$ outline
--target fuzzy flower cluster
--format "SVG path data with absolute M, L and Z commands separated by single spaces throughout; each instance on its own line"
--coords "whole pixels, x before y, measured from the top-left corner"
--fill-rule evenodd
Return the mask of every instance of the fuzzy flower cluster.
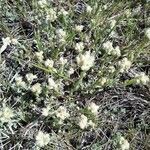
M 145 85 L 149 82 L 149 78 L 144 72 L 140 72 L 142 73 L 136 75 L 135 77 L 136 81 L 137 84 L 141 84 Z
M 114 47 L 116 48 L 113 47 L 113 43 L 109 41 L 108 41 L 104 43 L 103 44 L 103 48 L 106 52 L 108 55 L 113 55 L 119 57 L 121 56 L 121 54 L 119 46 Z
M 119 60 L 118 64 L 120 68 L 120 72 L 124 73 L 122 72 L 127 71 L 130 69 L 130 68 L 132 64 L 132 62 L 125 57 L 126 58 L 123 58 L 120 62 Z
M 4 106 L 6 107 L 3 107 L 0 111 L 0 121 L 3 123 L 10 122 L 13 117 L 14 117 L 14 113 L 12 109 L 8 107 Z
M 92 55 L 90 51 L 87 51 L 83 54 L 79 54 L 76 59 L 77 60 L 77 64 L 80 66 L 83 71 L 87 71 L 94 65 L 95 57 L 93 53 Z
M 54 22 L 57 18 L 56 10 L 52 8 L 50 8 L 47 12 L 46 21 Z
M 93 102 L 92 102 L 88 105 L 88 109 L 94 114 L 97 115 L 99 107 L 98 105 L 97 105 Z
M 123 137 L 121 136 L 119 140 L 119 143 L 121 150 L 129 150 L 130 146 L 129 142 Z
M 89 119 L 84 115 L 82 114 L 79 119 L 79 120 L 78 124 L 81 129 L 83 130 L 90 126 L 90 127 L 94 128 L 95 127 L 95 123 L 91 120 L 87 120 Z
M 48 133 L 45 133 L 41 131 L 40 130 L 36 136 L 36 145 L 40 147 L 44 147 L 44 146 L 48 145 L 48 144 L 50 141 L 50 137 Z
M 56 111 L 55 113 L 57 118 L 58 118 L 63 121 L 64 120 L 70 116 L 67 110 L 64 106 L 60 106 Z

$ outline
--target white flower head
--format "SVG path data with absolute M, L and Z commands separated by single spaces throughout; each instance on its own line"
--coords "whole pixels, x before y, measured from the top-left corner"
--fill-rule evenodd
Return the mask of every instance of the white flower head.
M 65 42 L 66 36 L 66 32 L 62 29 L 57 29 L 56 31 L 57 37 L 58 37 L 60 42 Z
M 42 92 L 42 88 L 40 83 L 38 83 L 34 84 L 31 88 L 31 91 L 37 95 L 41 94 Z
M 43 55 L 43 51 L 39 51 L 41 52 L 35 52 L 35 55 L 37 59 L 41 62 L 43 61 L 44 56 Z
M 59 13 L 60 14 L 64 15 L 62 16 L 67 16 L 69 14 L 68 11 L 67 11 L 63 8 L 62 8 Z
M 130 62 L 126 57 L 124 58 L 120 61 L 119 60 L 118 64 L 120 67 L 120 72 L 128 71 L 130 68 L 132 64 L 131 60 Z
M 109 72 L 114 73 L 115 71 L 115 67 L 113 66 L 109 66 L 108 69 Z
M 96 124 L 91 120 L 89 120 L 88 125 L 92 127 L 93 128 L 95 128 Z
M 57 90 L 58 88 L 58 86 L 52 78 L 48 78 L 48 88 L 50 89 Z
M 48 107 L 44 108 L 42 110 L 42 115 L 45 116 L 45 117 L 49 115 L 49 112 L 50 108 Z
M 48 145 L 48 144 L 50 141 L 50 137 L 48 133 L 44 133 L 41 131 L 40 130 L 36 136 L 36 145 L 40 147 L 44 147 L 44 146 Z
M 88 118 L 84 115 L 82 114 L 80 118 L 79 119 L 79 123 L 78 124 L 81 129 L 84 129 L 88 127 Z
M 79 54 L 76 59 L 77 60 L 77 64 L 81 67 L 82 70 L 86 71 L 90 69 L 94 64 L 95 58 L 94 54 L 90 54 L 92 53 L 89 51 L 87 51 L 83 54 Z
M 28 73 L 27 75 L 26 73 L 26 78 L 28 82 L 32 83 L 34 79 L 38 78 L 36 77 L 38 76 L 31 74 L 33 73 Z
M 123 137 L 121 136 L 119 140 L 119 143 L 121 150 L 129 150 L 130 146 L 129 142 Z
M 47 13 L 46 20 L 46 21 L 50 20 L 49 21 L 53 22 L 57 19 L 57 15 L 55 9 L 51 8 L 50 8 Z
M 140 83 L 144 85 L 145 85 L 149 82 L 149 78 L 144 72 L 140 72 L 142 73 L 136 75 L 135 78 L 136 76 L 136 82 L 139 84 Z
M 145 33 L 149 40 L 150 40 L 150 28 L 146 29 Z
M 67 72 L 69 76 L 74 73 L 75 70 L 71 67 L 68 71 L 69 72 Z
M 67 62 L 67 59 L 63 58 L 65 57 L 60 57 L 59 62 L 63 67 Z
M 82 52 L 84 48 L 84 43 L 82 42 L 78 42 L 80 43 L 76 43 L 75 48 L 78 52 Z
M 70 116 L 70 115 L 67 111 L 67 110 L 64 106 L 60 106 L 56 111 L 55 113 L 57 118 L 62 119 L 60 120 L 64 120 Z
M 14 117 L 14 113 L 12 109 L 8 107 L 4 106 L 0 112 L 0 121 L 4 123 L 7 122 L 12 121 L 10 120 Z
M 84 26 L 82 25 L 77 25 L 76 24 L 75 29 L 77 32 L 81 32 L 83 30 Z
M 43 7 L 47 6 L 47 0 L 39 0 L 38 3 L 38 4 L 41 8 L 45 8 Z
M 110 55 L 113 50 L 114 50 L 113 45 L 113 43 L 109 41 L 106 41 L 108 42 L 103 43 L 103 47 L 106 52 L 106 53 Z
M 92 102 L 88 105 L 88 109 L 94 114 L 97 115 L 99 107 L 98 105 L 97 105 L 93 102 Z
M 23 81 L 21 76 L 19 76 L 15 78 L 16 84 L 18 87 L 26 88 L 26 83 Z
M 121 55 L 121 52 L 119 46 L 117 46 L 112 50 L 112 54 L 118 57 L 122 56 Z
M 92 11 L 92 7 L 88 5 L 86 7 L 86 11 L 89 13 L 93 12 Z
M 53 60 L 47 59 L 44 63 L 46 67 L 51 68 L 53 68 L 54 62 Z
M 100 80 L 100 85 L 103 86 L 104 86 L 107 81 L 107 78 L 106 77 L 102 77 Z

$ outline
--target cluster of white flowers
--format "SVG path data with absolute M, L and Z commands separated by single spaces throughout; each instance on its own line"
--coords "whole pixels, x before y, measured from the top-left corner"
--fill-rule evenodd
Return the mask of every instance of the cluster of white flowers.
M 83 71 L 86 71 L 90 69 L 94 64 L 95 58 L 94 54 L 93 53 L 92 55 L 90 51 L 87 51 L 83 54 L 79 54 L 76 59 L 77 60 L 77 64 L 80 66 Z
M 48 78 L 48 88 L 51 89 L 58 91 L 56 90 L 58 90 L 58 86 L 55 81 L 51 78 Z
M 34 84 L 31 88 L 31 91 L 37 95 L 41 94 L 42 92 L 42 88 L 40 83 L 38 83 Z
M 46 21 L 49 21 L 54 22 L 57 18 L 57 16 L 55 8 L 50 8 L 47 12 Z
M 36 145 L 40 147 L 44 147 L 44 146 L 48 145 L 48 144 L 50 141 L 50 137 L 48 133 L 44 133 L 41 131 L 40 130 L 36 136 Z
M 135 75 L 136 81 L 137 84 L 141 84 L 146 85 L 149 81 L 149 77 L 143 72 L 139 73 L 141 74 L 137 74 Z
M 103 42 L 103 47 L 107 54 L 110 55 L 112 54 L 113 55 L 120 57 L 121 55 L 120 49 L 119 46 L 114 47 L 116 48 L 113 47 L 113 43 L 109 41 L 108 41 L 104 43 Z
M 86 7 L 86 11 L 89 13 L 93 12 L 92 11 L 92 7 L 88 5 Z
M 65 57 L 60 57 L 59 62 L 63 67 L 67 62 L 67 59 L 63 58 Z
M 0 120 L 2 123 L 9 122 L 10 122 L 13 117 L 14 117 L 14 113 L 12 109 L 8 107 L 4 106 L 0 111 Z
M 25 88 L 27 87 L 25 82 L 23 80 L 21 76 L 19 76 L 15 78 L 16 84 L 18 87 Z
M 108 69 L 109 72 L 114 73 L 115 71 L 115 67 L 113 66 L 109 66 Z
M 35 52 L 35 55 L 37 59 L 41 62 L 42 62 L 44 58 L 43 53 L 43 51 L 39 51 L 41 52 Z
M 62 120 L 62 121 L 69 117 L 70 115 L 67 110 L 64 106 L 60 106 L 56 111 L 55 113 L 56 117 Z
M 66 40 L 66 36 L 67 36 L 65 31 L 62 29 L 57 29 L 56 32 L 59 42 L 64 43 Z
M 123 137 L 121 136 L 119 140 L 119 143 L 121 150 L 129 150 L 130 146 L 129 142 Z
M 14 43 L 14 45 L 18 43 L 17 39 L 12 39 L 9 37 L 5 37 L 7 38 L 2 38 L 3 45 L 2 46 L 0 49 L 0 55 L 4 50 L 5 52 L 5 50 L 7 47 L 8 46 L 12 43 L 13 45 Z
M 76 43 L 75 48 L 75 50 L 79 51 L 77 52 L 82 52 L 84 48 L 84 43 L 82 42 L 78 42 L 80 43 Z
M 33 73 L 28 73 L 27 75 L 26 73 L 26 78 L 29 83 L 32 83 L 34 79 L 37 79 L 37 76 L 32 74 Z
M 146 29 L 145 33 L 149 40 L 150 40 L 150 28 Z
M 69 76 L 73 74 L 75 70 L 73 69 L 75 68 L 70 67 L 72 68 L 69 68 L 68 72 L 67 72 Z
M 97 115 L 98 113 L 99 106 L 97 105 L 93 102 L 92 102 L 88 105 L 88 109 L 94 114 Z
M 38 4 L 41 8 L 45 8 L 43 7 L 47 6 L 47 0 L 39 0 L 38 3 Z
M 79 126 L 82 130 L 85 129 L 90 126 L 93 128 L 95 127 L 95 122 L 94 124 L 92 120 L 89 120 L 88 122 L 88 118 L 86 116 L 82 114 L 79 119 L 79 123 L 78 124 Z
M 81 32 L 83 30 L 84 26 L 82 25 L 77 25 L 76 24 L 75 29 L 77 32 Z
M 102 79 L 101 77 L 99 81 L 100 85 L 100 86 L 104 86 L 106 83 L 108 79 L 106 77 L 102 77 Z
M 124 73 L 122 72 L 127 71 L 130 69 L 130 68 L 132 64 L 131 60 L 130 62 L 126 57 L 124 58 L 120 61 L 119 60 L 118 64 L 120 68 L 120 72 Z
M 47 115 L 48 117 L 49 113 L 50 107 L 48 105 L 47 107 L 42 109 L 42 115 L 46 117 Z
M 67 11 L 63 8 L 59 11 L 59 15 L 63 14 L 61 15 L 66 16 L 69 14 L 68 11 Z
M 53 60 L 47 59 L 46 60 L 44 63 L 44 65 L 48 68 L 53 68 L 54 62 Z

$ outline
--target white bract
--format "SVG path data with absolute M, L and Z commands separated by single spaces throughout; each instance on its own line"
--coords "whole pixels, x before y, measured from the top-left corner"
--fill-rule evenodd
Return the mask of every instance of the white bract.
M 82 52 L 84 48 L 84 43 L 82 42 L 78 42 L 80 43 L 76 43 L 75 48 L 78 52 Z
M 55 114 L 57 115 L 55 116 L 62 120 L 64 120 L 70 116 L 68 112 L 67 113 L 67 109 L 63 106 L 61 106 L 56 110 Z
M 150 28 L 146 29 L 145 33 L 149 40 L 150 40 Z
M 48 145 L 48 144 L 50 141 L 50 137 L 48 133 L 45 133 L 41 131 L 40 130 L 36 136 L 36 145 L 40 147 L 44 147 L 44 146 Z
M 41 84 L 39 83 L 34 84 L 31 88 L 31 91 L 37 95 L 41 94 L 42 90 Z
M 98 105 L 97 105 L 93 102 L 92 102 L 88 105 L 88 109 L 94 114 L 97 115 L 99 107 Z
M 82 114 L 80 118 L 79 119 L 79 123 L 78 124 L 81 129 L 84 129 L 88 127 L 88 118 L 84 115 Z
M 27 75 L 26 73 L 26 78 L 28 82 L 32 83 L 34 79 L 38 78 L 36 77 L 38 76 L 31 74 L 33 73 L 28 73 Z
M 8 122 L 12 121 L 11 120 L 14 116 L 13 110 L 10 108 L 5 106 L 5 107 L 2 108 L 0 112 L 0 121 L 3 123 Z
M 121 150 L 129 150 L 130 146 L 129 142 L 123 137 L 120 137 L 119 142 L 119 143 Z
M 92 53 L 89 51 L 87 51 L 83 54 L 79 54 L 76 58 L 78 66 L 79 65 L 83 71 L 86 71 L 90 69 L 94 64 L 95 58 L 94 54 L 90 54 Z
M 120 67 L 120 72 L 124 73 L 122 72 L 127 71 L 128 71 L 132 64 L 131 60 L 130 62 L 126 57 L 124 58 L 120 61 L 119 60 L 118 64 Z

